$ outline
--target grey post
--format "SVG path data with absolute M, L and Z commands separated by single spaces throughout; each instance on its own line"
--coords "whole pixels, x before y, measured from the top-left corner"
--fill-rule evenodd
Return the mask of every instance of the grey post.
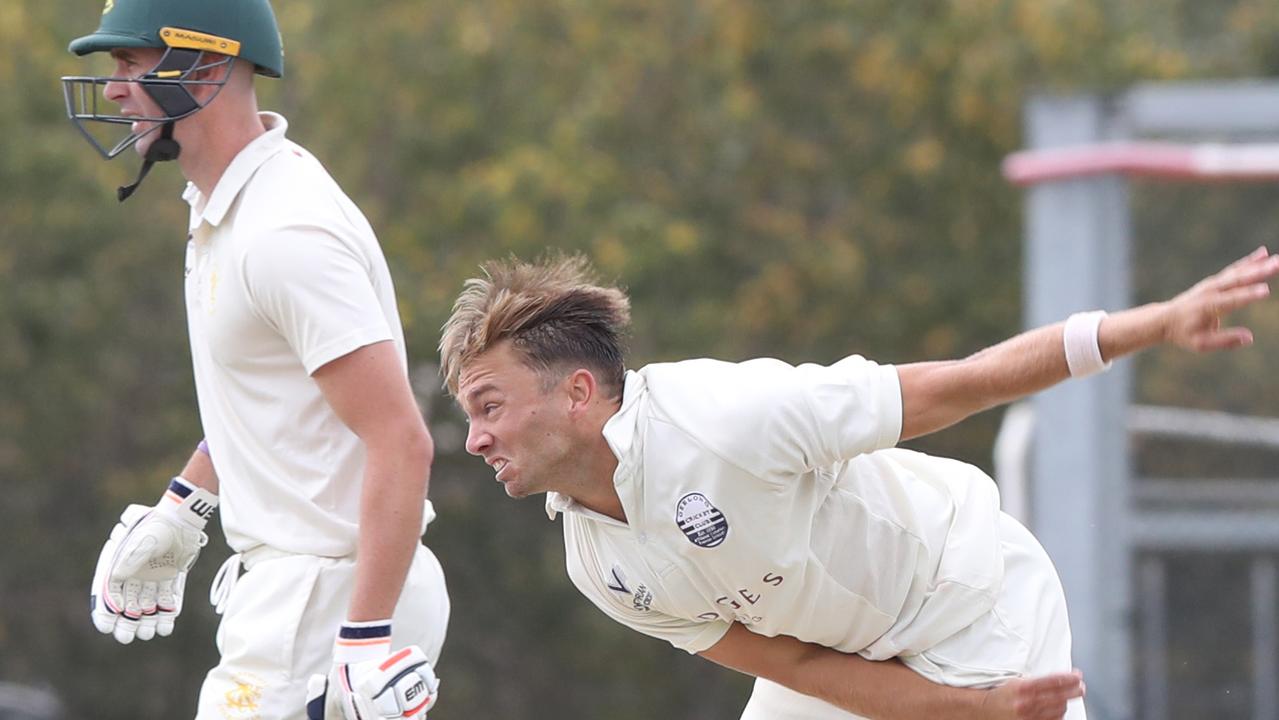
M 1131 718 L 1130 640 L 1130 566 L 1122 510 L 1129 504 L 1126 477 L 1127 440 L 1123 422 L 1130 388 L 1130 368 L 1122 360 L 1109 372 L 1080 381 L 1068 382 L 1034 397 L 1035 437 L 1033 446 L 1031 514 L 1034 531 L 1056 563 L 1066 591 L 1073 630 L 1075 663 L 1086 672 L 1089 717 L 1099 720 Z M 1129 304 L 1129 223 L 1126 179 L 1116 175 L 1041 183 L 1028 188 L 1025 304 L 1027 326 L 1034 327 L 1062 320 L 1075 311 L 1124 308 Z M 1116 140 L 1104 99 L 1080 96 L 1034 98 L 1027 108 L 1027 138 L 1032 149 Z

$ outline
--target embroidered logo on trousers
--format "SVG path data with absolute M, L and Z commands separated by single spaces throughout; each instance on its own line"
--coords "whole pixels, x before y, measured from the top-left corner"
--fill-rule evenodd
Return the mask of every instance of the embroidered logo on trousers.
M 258 712 L 264 689 L 264 683 L 262 679 L 249 673 L 234 673 L 231 678 L 232 687 L 225 692 L 221 706 L 223 717 L 229 720 L 255 720 L 259 717 Z

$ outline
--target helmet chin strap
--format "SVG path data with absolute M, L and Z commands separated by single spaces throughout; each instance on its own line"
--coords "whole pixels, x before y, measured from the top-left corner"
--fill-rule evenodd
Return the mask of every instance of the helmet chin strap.
M 144 160 L 137 178 L 132 184 L 119 187 L 117 193 L 119 202 L 124 202 L 135 192 L 156 162 L 172 161 L 177 159 L 180 155 L 181 147 L 177 141 L 173 139 L 174 121 L 169 121 L 162 126 L 160 136 L 153 141 L 145 153 Z

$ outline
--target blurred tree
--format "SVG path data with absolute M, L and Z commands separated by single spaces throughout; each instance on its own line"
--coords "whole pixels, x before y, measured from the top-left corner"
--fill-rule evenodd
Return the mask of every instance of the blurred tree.
M 392 262 L 420 390 L 442 450 L 431 485 L 441 517 L 428 534 L 450 577 L 455 613 L 443 665 L 445 699 L 432 718 L 735 718 L 750 682 L 611 624 L 573 590 L 564 575 L 559 528 L 546 523 L 537 502 L 511 503 L 460 447 L 463 427 L 430 371 L 440 326 L 461 283 L 484 258 L 511 253 L 529 257 L 551 248 L 583 251 L 635 296 L 633 364 L 692 355 L 830 361 L 853 351 L 888 362 L 964 355 L 1019 329 L 1020 194 L 998 175 L 999 159 L 1020 145 L 1020 103 L 1031 89 L 1103 90 L 1146 79 L 1247 76 L 1279 72 L 1279 9 L 1264 0 L 1159 0 L 1142 4 L 1089 0 L 972 0 L 911 4 L 880 0 L 781 3 L 764 0 L 461 0 L 328 3 L 275 0 L 288 52 L 286 80 L 262 83 L 266 105 L 291 117 L 291 134 L 322 158 L 373 220 Z M 152 500 L 198 438 L 180 292 L 184 213 L 176 168 L 163 167 L 125 207 L 115 204 L 112 189 L 132 176 L 136 159 L 102 164 L 63 119 L 56 77 L 84 68 L 64 47 L 98 19 L 89 0 L 0 3 L 0 276 L 0 543 L 0 678 L 54 684 L 79 716 L 170 718 L 189 714 L 204 670 L 213 662 L 213 617 L 201 597 L 224 546 L 216 539 L 189 585 L 188 606 L 176 638 L 124 648 L 96 635 L 87 621 L 84 595 L 100 543 L 125 503 Z M 1248 230 L 1223 234 L 1219 213 L 1182 234 L 1142 296 L 1157 297 L 1249 246 Z M 988 414 L 917 445 L 986 465 L 997 414 Z M 1259 390 L 1251 384 L 1225 393 L 1232 409 L 1254 408 Z M 1154 378 L 1142 392 L 1163 397 L 1180 380 Z M 1258 379 L 1260 355 L 1239 355 L 1239 371 Z M 1188 363 L 1163 378 L 1207 372 Z

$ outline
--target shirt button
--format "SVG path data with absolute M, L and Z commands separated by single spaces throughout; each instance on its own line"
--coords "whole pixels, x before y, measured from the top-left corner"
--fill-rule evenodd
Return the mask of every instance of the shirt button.
M 646 532 L 640 532 L 638 535 L 638 542 L 641 544 L 645 544 L 647 541 L 647 536 Z

